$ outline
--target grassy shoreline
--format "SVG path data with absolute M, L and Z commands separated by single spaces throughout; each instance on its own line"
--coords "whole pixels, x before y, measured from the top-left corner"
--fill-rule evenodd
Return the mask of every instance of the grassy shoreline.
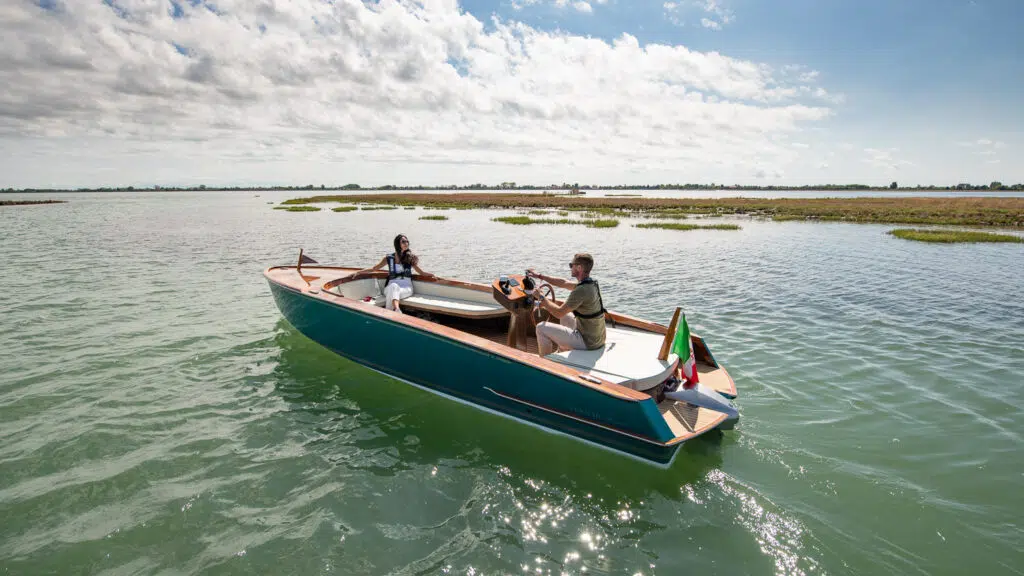
M 360 203 L 400 206 L 422 206 L 429 208 L 551 209 L 596 212 L 629 212 L 641 217 L 654 212 L 660 218 L 668 214 L 741 215 L 765 217 L 777 220 L 803 220 L 866 223 L 961 225 L 1024 229 L 1024 198 L 962 197 L 939 198 L 933 197 L 887 198 L 781 198 L 775 199 L 729 198 L 713 199 L 557 196 L 534 194 L 459 193 L 455 194 L 357 194 L 313 196 L 288 200 L 283 204 L 298 205 L 331 202 Z
M 0 206 L 9 206 L 32 205 L 67 203 L 67 201 L 61 200 L 0 200 Z

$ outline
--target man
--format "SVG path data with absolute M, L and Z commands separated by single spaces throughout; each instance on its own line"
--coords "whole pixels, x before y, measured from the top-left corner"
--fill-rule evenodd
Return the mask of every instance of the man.
M 589 277 L 594 264 L 593 256 L 586 253 L 577 253 L 569 264 L 572 277 L 579 282 L 573 282 L 536 273 L 532 268 L 527 270 L 527 275 L 557 287 L 572 291 L 561 306 L 557 306 L 550 300 L 543 298 L 538 299 L 539 306 L 560 320 L 558 325 L 548 321 L 537 324 L 536 332 L 539 356 L 544 356 L 560 349 L 571 349 L 590 350 L 602 347 L 605 343 L 606 330 L 604 315 L 605 311 L 597 282 Z

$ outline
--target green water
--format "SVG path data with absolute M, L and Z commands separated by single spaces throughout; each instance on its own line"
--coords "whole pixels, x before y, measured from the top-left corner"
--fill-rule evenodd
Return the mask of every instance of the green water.
M 742 219 L 714 219 L 743 226 L 741 231 L 687 231 L 510 226 L 489 221 L 504 212 L 448 211 L 449 221 L 420 221 L 425 210 L 293 213 L 271 210 L 287 193 L 68 194 L 69 204 L 0 208 L 0 327 L 0 573 L 7 574 L 959 574 L 1024 573 L 1024 442 L 1024 351 L 1024 247 L 1017 245 L 930 245 L 888 237 L 890 226 L 767 222 Z M 742 419 L 736 430 L 688 443 L 667 472 L 432 396 L 337 358 L 284 323 L 260 272 L 268 265 L 291 263 L 301 248 L 322 262 L 367 266 L 379 260 L 398 231 L 409 235 L 426 271 L 480 282 L 533 266 L 549 274 L 566 274 L 571 253 L 591 251 L 607 307 L 665 323 L 678 304 L 739 384 Z

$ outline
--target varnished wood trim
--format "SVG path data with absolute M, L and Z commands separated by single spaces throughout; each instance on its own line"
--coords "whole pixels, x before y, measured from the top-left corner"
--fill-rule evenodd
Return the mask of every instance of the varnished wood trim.
M 606 318 L 611 320 L 616 323 L 635 328 L 664 335 L 669 331 L 667 327 L 656 323 L 609 311 L 606 314 Z
M 666 446 L 670 446 L 678 444 L 703 434 L 714 429 L 727 419 L 727 415 L 719 412 L 719 417 L 711 421 L 711 423 L 707 426 L 698 430 L 695 430 L 684 435 L 676 437 L 665 443 Z
M 448 279 L 435 276 L 434 277 L 418 275 L 414 275 L 412 279 L 418 282 L 435 283 L 441 285 L 468 289 L 481 292 L 490 292 L 490 287 L 486 285 L 464 281 Z
M 717 366 L 725 375 L 728 379 L 731 390 L 727 391 L 735 398 L 738 394 L 735 382 L 731 376 L 723 366 Z
M 678 320 L 681 312 L 681 307 L 676 307 L 668 329 L 664 337 L 661 348 L 659 352 L 658 359 L 662 361 L 668 360 L 667 359 L 670 349 L 677 327 Z

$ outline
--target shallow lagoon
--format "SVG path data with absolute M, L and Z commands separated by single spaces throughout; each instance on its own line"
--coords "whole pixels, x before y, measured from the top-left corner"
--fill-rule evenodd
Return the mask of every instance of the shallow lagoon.
M 895 226 L 786 222 L 725 218 L 694 222 L 737 223 L 742 230 L 640 230 L 627 219 L 617 228 L 505 225 L 489 220 L 514 211 L 447 211 L 448 221 L 419 221 L 425 210 L 288 213 L 270 207 L 296 193 L 53 194 L 71 203 L 0 209 L 6 265 L 0 273 L 0 351 L 0 564 L 12 572 L 396 573 L 671 574 L 707 569 L 715 573 L 1007 573 L 1020 569 L 1024 409 L 1024 302 L 1024 248 L 1020 245 L 934 245 L 902 241 L 885 233 Z M 375 264 L 398 231 L 409 235 L 428 272 L 481 281 L 534 266 L 549 274 L 562 273 L 573 251 L 592 251 L 608 308 L 664 322 L 678 304 L 738 382 L 743 420 L 735 431 L 689 443 L 667 472 L 461 406 L 382 377 L 324 351 L 283 323 L 260 272 L 266 265 L 292 263 L 300 247 L 323 263 Z

